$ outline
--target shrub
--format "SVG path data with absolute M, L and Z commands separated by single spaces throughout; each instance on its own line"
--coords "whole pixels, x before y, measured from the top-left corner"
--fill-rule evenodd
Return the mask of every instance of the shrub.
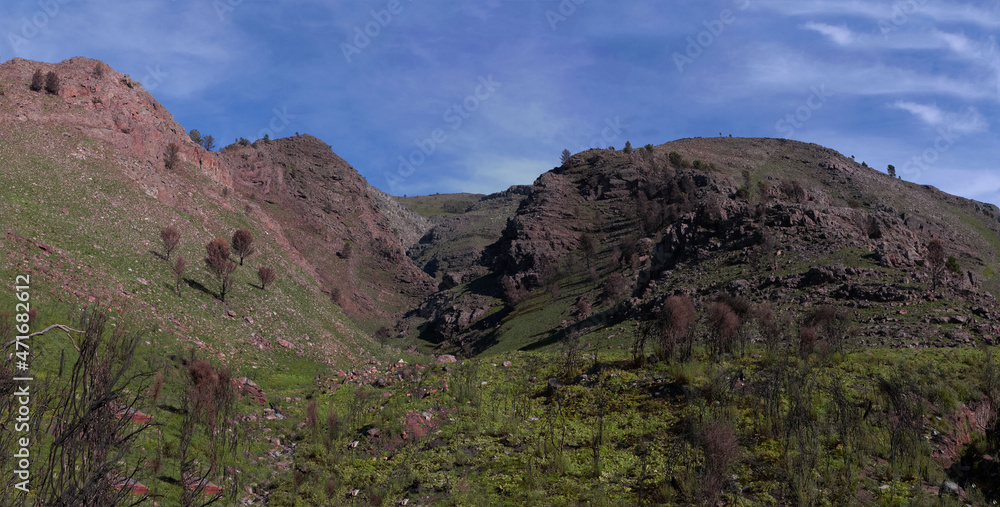
M 633 149 L 631 144 L 630 141 L 626 141 L 625 148 L 624 146 L 623 153 L 628 154 L 632 153 Z
M 36 69 L 32 77 L 31 83 L 29 87 L 31 91 L 40 91 L 44 88 L 45 84 L 45 76 L 40 69 Z
M 200 145 L 204 142 L 204 140 L 199 130 L 197 129 L 192 129 L 189 134 L 190 139 L 194 142 Z
M 229 258 L 230 254 L 228 245 L 223 238 L 216 238 L 206 245 L 207 254 L 205 261 L 207 267 L 209 271 L 217 280 L 220 287 L 219 297 L 224 303 L 226 294 L 232 285 L 232 275 L 236 268 L 236 264 Z
M 93 76 L 97 78 L 102 78 L 104 75 L 104 68 L 102 64 L 101 63 L 96 63 L 92 72 Z
M 317 401 L 314 399 L 309 402 L 307 407 L 306 422 L 307 426 L 314 431 L 317 428 L 319 419 Z
M 179 293 L 180 285 L 183 279 L 184 274 L 186 267 L 186 262 L 183 255 L 178 255 L 176 260 L 172 267 L 172 270 L 175 277 L 175 292 Z
M 715 419 L 708 422 L 700 431 L 698 435 L 702 445 L 705 456 L 705 476 L 702 485 L 702 492 L 703 500 L 709 505 L 714 505 L 727 480 L 727 471 L 731 463 L 738 455 L 740 448 L 736 433 L 731 424 L 725 421 Z
M 515 307 L 521 303 L 526 299 L 527 295 L 524 289 L 519 287 L 515 280 L 509 276 L 504 276 L 501 280 L 501 287 L 504 300 L 510 305 Z
M 668 159 L 671 164 L 675 167 L 680 168 L 684 167 L 686 164 L 683 158 L 679 153 L 675 151 L 671 151 L 668 155 Z
M 780 189 L 787 197 L 792 199 L 796 202 L 801 202 L 806 200 L 806 193 L 804 189 L 798 181 L 790 180 L 786 180 L 782 182 Z
M 260 282 L 260 286 L 262 290 L 266 290 L 267 286 L 271 285 L 275 279 L 275 274 L 272 268 L 265 266 L 261 266 L 258 270 L 257 274 Z
M 602 298 L 606 301 L 612 302 L 617 300 L 627 293 L 629 286 L 623 275 L 619 272 L 613 272 L 606 278 L 602 284 Z
M 177 228 L 173 226 L 169 226 L 161 230 L 160 237 L 164 245 L 166 257 L 166 260 L 169 261 L 172 251 L 175 250 L 179 243 L 181 235 Z
M 59 77 L 57 75 L 54 71 L 50 71 L 46 74 L 45 81 L 45 88 L 46 92 L 57 96 L 61 88 Z
M 242 266 L 245 258 L 255 253 L 255 247 L 253 244 L 253 236 L 248 230 L 240 229 L 234 232 L 232 239 L 232 248 L 240 260 L 240 265 Z
M 702 161 L 700 160 L 695 160 L 692 164 L 693 167 L 698 170 L 707 170 L 708 166 Z
M 693 326 L 696 316 L 694 305 L 690 298 L 686 296 L 670 296 L 665 301 L 661 309 L 657 314 L 658 343 L 661 354 L 666 358 L 671 358 L 678 347 L 682 359 L 686 359 L 690 356 L 693 345 Z
M 936 290 L 942 278 L 946 264 L 946 260 L 944 246 L 939 239 L 934 239 L 927 245 L 927 259 L 931 272 L 932 285 L 931 290 Z
M 564 149 L 562 152 L 561 157 L 560 159 L 562 164 L 566 164 L 570 158 L 572 154 L 571 153 L 568 149 Z
M 730 306 L 724 302 L 718 301 L 711 304 L 708 309 L 708 326 L 713 339 L 712 347 L 713 355 L 718 356 L 730 352 L 740 326 L 740 319 Z
M 236 141 L 236 143 L 240 144 L 242 146 L 248 146 L 251 144 L 249 140 L 243 137 L 239 137 Z
M 895 178 L 896 176 L 896 168 L 891 164 L 889 164 L 887 168 L 888 175 L 891 177 Z
M 953 273 L 957 275 L 961 275 L 961 267 L 956 257 L 954 256 L 949 256 L 946 262 L 946 269 Z
M 179 147 L 176 143 L 172 142 L 168 144 L 165 154 L 164 164 L 166 169 L 171 170 L 178 166 L 179 160 Z

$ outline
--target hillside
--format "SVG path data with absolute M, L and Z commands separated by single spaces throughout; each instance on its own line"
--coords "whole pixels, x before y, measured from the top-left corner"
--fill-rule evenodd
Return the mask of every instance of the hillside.
M 633 505 L 748 504 L 774 505 L 985 504 L 1000 498 L 995 482 L 1000 438 L 1000 368 L 996 360 L 1000 255 L 1000 208 L 887 176 L 825 147 L 787 140 L 738 138 L 684 139 L 627 152 L 595 149 L 578 153 L 532 182 L 496 193 L 392 197 L 373 187 L 326 143 L 310 135 L 236 142 L 217 151 L 204 150 L 139 83 L 96 60 L 76 58 L 55 65 L 16 59 L 0 64 L 0 271 L 13 289 L 0 294 L 0 340 L 11 360 L 0 366 L 0 426 L 11 427 L 19 413 L 16 376 L 30 371 L 34 494 L 18 496 L 15 474 L 4 474 L 0 505 L 52 504 L 145 505 Z M 213 238 L 231 242 L 237 229 L 252 233 L 254 253 L 206 262 Z M 0 470 L 13 470 L 18 433 L 0 432 Z M 30 90 L 35 70 L 59 74 L 59 91 Z M 235 270 L 227 286 L 208 267 L 227 259 Z M 179 247 L 168 253 L 160 235 L 169 226 L 180 232 Z M 266 288 L 256 274 L 269 267 L 277 276 Z M 940 266 L 931 254 L 936 240 L 943 246 Z M 188 261 L 179 276 L 171 270 L 180 256 Z
M 574 155 L 565 165 L 541 175 L 498 241 L 488 247 L 481 262 L 492 269 L 487 291 L 481 281 L 454 289 L 444 304 L 423 309 L 431 318 L 424 335 L 435 343 L 457 334 L 456 325 L 473 333 L 461 333 L 462 340 L 479 342 L 475 349 L 508 350 L 545 342 L 564 332 L 578 301 L 630 321 L 645 321 L 669 294 L 690 293 L 700 308 L 721 294 L 746 298 L 752 302 L 770 301 L 787 308 L 833 305 L 852 308 L 865 342 L 898 347 L 962 344 L 978 340 L 993 344 L 999 333 L 994 318 L 1000 209 L 995 206 L 948 195 L 933 188 L 894 179 L 820 146 L 782 140 L 717 138 L 682 140 L 630 153 L 594 150 Z M 928 297 L 930 282 L 926 246 L 937 238 L 958 261 L 959 271 L 947 273 L 946 289 Z M 514 307 L 501 301 L 500 278 L 507 277 L 527 301 Z M 613 273 L 621 273 L 624 285 L 613 298 L 602 297 L 603 285 Z M 447 316 L 465 311 L 491 317 L 487 322 L 458 321 Z M 498 321 L 497 311 L 513 313 Z M 592 250 L 580 245 L 586 235 Z

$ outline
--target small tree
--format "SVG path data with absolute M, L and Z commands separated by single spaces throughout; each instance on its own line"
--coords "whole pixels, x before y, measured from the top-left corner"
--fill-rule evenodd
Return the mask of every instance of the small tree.
M 247 230 L 239 229 L 234 234 L 232 238 L 232 248 L 240 260 L 240 265 L 242 266 L 245 258 L 255 253 L 255 247 L 253 244 L 253 235 Z
M 57 96 L 61 88 L 60 81 L 57 75 L 54 71 L 50 71 L 46 74 L 45 83 L 45 88 L 46 92 Z
M 197 129 L 192 129 L 189 134 L 190 139 L 194 142 L 200 145 L 204 142 L 204 140 L 199 130 Z
M 684 167 L 685 163 L 682 156 L 676 151 L 671 151 L 668 155 L 669 162 L 674 166 L 679 168 Z
M 175 250 L 179 243 L 181 235 L 177 228 L 173 226 L 169 226 L 161 230 L 160 236 L 165 248 L 166 260 L 169 261 L 172 251 Z
M 961 267 L 956 257 L 954 256 L 949 256 L 946 262 L 946 269 L 956 275 L 961 275 Z
M 186 267 L 186 262 L 182 254 L 178 256 L 172 267 L 172 270 L 175 276 L 175 292 L 179 293 L 181 283 L 183 279 L 184 274 Z
M 202 143 L 201 143 L 205 150 L 212 151 L 215 147 L 215 141 L 213 135 L 207 135 L 202 139 Z
M 623 152 L 627 154 L 628 154 L 632 153 L 633 149 L 631 144 L 630 141 L 626 141 L 625 148 L 624 146 Z
M 887 169 L 888 171 L 888 175 L 891 177 L 895 178 L 896 176 L 896 171 L 894 165 L 889 164 Z
M 257 274 L 260 282 L 260 286 L 262 290 L 266 290 L 267 286 L 273 283 L 275 278 L 275 274 L 272 268 L 265 266 L 261 266 L 258 270 Z
M 45 84 L 45 77 L 40 69 L 36 69 L 32 77 L 32 80 L 29 88 L 32 91 L 40 91 L 44 88 Z
M 591 267 L 592 259 L 596 253 L 597 249 L 597 240 L 591 233 L 585 233 L 580 237 L 579 244 L 581 249 L 585 256 L 588 268 Z
M 179 147 L 176 143 L 172 142 L 168 144 L 165 154 L 164 164 L 166 169 L 171 170 L 177 166 L 179 162 Z
M 667 359 L 671 358 L 677 349 L 683 359 L 687 359 L 691 355 L 693 347 L 693 325 L 696 319 L 696 313 L 693 303 L 688 296 L 670 296 L 665 301 L 662 308 L 656 315 L 656 323 L 660 353 Z
M 382 326 L 375 332 L 373 336 L 380 345 L 384 347 L 388 344 L 390 339 L 392 335 L 391 329 L 385 326 Z
M 623 275 L 619 272 L 613 272 L 606 278 L 602 284 L 602 298 L 608 302 L 613 302 L 617 300 L 627 293 L 629 286 Z
M 561 163 L 564 164 L 569 160 L 572 154 L 571 153 L 568 149 L 564 149 L 562 152 L 561 157 Z
M 232 276 L 237 266 L 229 257 L 230 256 L 229 247 L 223 238 L 217 238 L 206 244 L 207 255 L 205 259 L 206 266 L 209 271 L 217 280 L 220 288 L 219 297 L 222 302 L 225 302 L 225 297 L 232 285 Z
M 946 267 L 946 260 L 944 247 L 939 239 L 934 239 L 929 243 L 927 248 L 928 252 L 927 256 L 927 260 L 930 267 L 930 272 L 932 280 L 932 291 L 937 290 Z

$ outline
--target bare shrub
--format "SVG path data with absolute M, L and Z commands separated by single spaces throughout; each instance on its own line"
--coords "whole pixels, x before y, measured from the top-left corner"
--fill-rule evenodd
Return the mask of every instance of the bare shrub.
M 504 276 L 501 280 L 501 287 L 504 300 L 510 305 L 515 307 L 522 303 L 526 299 L 527 295 L 526 291 L 518 285 L 512 277 L 508 276 Z
M 61 89 L 60 79 L 57 74 L 53 71 L 49 71 L 46 75 L 45 80 L 45 89 L 48 94 L 58 95 Z
M 254 239 L 251 231 L 240 229 L 234 232 L 231 243 L 233 251 L 240 259 L 240 265 L 242 266 L 245 258 L 255 253 L 255 247 L 253 243 Z
M 165 154 L 164 165 L 167 170 L 171 170 L 178 166 L 179 160 L 179 152 L 180 148 L 176 143 L 172 142 L 168 144 Z
M 309 428 L 313 430 L 317 428 L 319 419 L 317 403 L 315 399 L 310 401 L 307 407 L 306 416 L 306 423 Z
M 40 91 L 44 88 L 45 84 L 45 77 L 41 69 L 36 69 L 32 77 L 31 82 L 29 86 L 30 90 L 36 92 Z
M 628 283 L 620 272 L 613 272 L 606 278 L 602 284 L 602 297 L 605 301 L 612 302 L 616 301 L 626 294 L 629 288 Z
M 815 327 L 804 326 L 800 328 L 799 337 L 799 348 L 800 352 L 804 357 L 812 353 L 815 347 L 817 340 L 817 331 Z
M 703 499 L 707 505 L 714 505 L 721 493 L 727 479 L 727 472 L 731 464 L 741 451 L 735 431 L 730 423 L 722 420 L 715 419 L 707 422 L 698 435 L 705 457 L 705 468 L 701 491 Z
M 696 317 L 696 313 L 693 302 L 688 296 L 670 296 L 665 301 L 661 309 L 657 314 L 656 320 L 657 324 L 659 353 L 666 359 L 671 359 L 678 351 L 682 360 L 690 358 L 693 347 L 693 327 Z
M 274 281 L 276 276 L 274 271 L 271 267 L 263 266 L 258 269 L 257 275 L 260 282 L 260 286 L 262 290 L 266 290 L 267 286 L 271 285 Z
M 708 321 L 708 325 L 712 338 L 712 352 L 713 356 L 717 357 L 730 352 L 740 326 L 740 319 L 730 306 L 723 302 L 718 301 L 713 303 L 709 306 L 707 315 Z
M 938 239 L 934 239 L 927 245 L 927 261 L 930 268 L 932 283 L 931 290 L 936 291 L 941 282 L 943 275 L 944 275 L 947 262 L 943 243 Z
M 177 228 L 173 226 L 169 226 L 162 229 L 160 233 L 160 238 L 163 243 L 165 251 L 166 260 L 169 261 L 171 254 L 177 247 L 181 238 L 181 234 Z
M 205 259 L 206 266 L 211 274 L 217 279 L 220 288 L 219 295 L 221 301 L 225 302 L 225 297 L 232 285 L 232 276 L 237 266 L 230 258 L 229 247 L 223 238 L 217 238 L 206 244 L 207 255 Z
M 179 255 L 172 266 L 172 271 L 175 277 L 175 292 L 179 294 L 181 282 L 183 281 L 183 277 L 186 269 L 186 261 L 182 255 Z

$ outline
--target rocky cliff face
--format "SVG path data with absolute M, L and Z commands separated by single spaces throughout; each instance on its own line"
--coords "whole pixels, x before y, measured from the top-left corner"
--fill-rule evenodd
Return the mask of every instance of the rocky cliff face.
M 234 209 L 230 197 L 237 198 L 245 213 L 254 216 L 300 267 L 311 274 L 327 292 L 340 292 L 344 307 L 356 313 L 385 317 L 382 307 L 410 306 L 434 289 L 431 279 L 406 258 L 406 249 L 431 228 L 428 221 L 368 184 L 358 172 L 317 138 L 307 135 L 245 145 L 234 144 L 212 153 L 192 141 L 184 128 L 137 80 L 115 71 L 101 61 L 79 57 L 53 64 L 14 59 L 0 65 L 3 93 L 0 119 L 7 125 L 64 131 L 64 136 L 87 140 L 70 156 L 83 160 L 90 158 L 112 159 L 125 176 L 149 195 L 170 206 L 201 217 L 205 211 L 191 204 L 193 192 L 213 196 L 222 208 Z M 58 94 L 28 89 L 35 70 L 57 73 L 61 84 Z M 170 143 L 179 146 L 177 167 L 169 171 L 164 165 Z M 49 148 L 37 145 L 40 153 Z

